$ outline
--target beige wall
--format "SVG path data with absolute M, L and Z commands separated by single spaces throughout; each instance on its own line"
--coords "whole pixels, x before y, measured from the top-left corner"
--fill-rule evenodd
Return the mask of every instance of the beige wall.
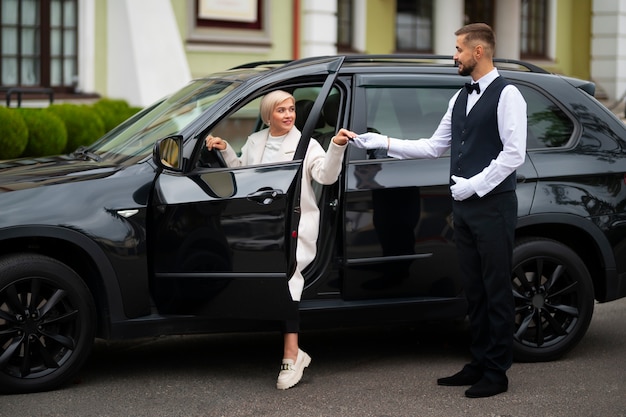
M 583 79 L 590 79 L 591 41 L 591 16 L 592 0 L 576 0 L 575 3 L 569 0 L 558 0 L 556 12 L 556 42 L 554 63 L 545 66 L 549 71 Z
M 384 54 L 393 53 L 395 49 L 395 22 L 396 0 L 370 0 L 367 2 L 366 21 L 366 35 L 365 52 L 371 54 Z
M 101 94 L 107 90 L 107 56 L 108 52 L 106 38 L 107 40 L 107 0 L 99 0 L 95 2 L 95 11 L 96 15 L 95 24 L 94 67 L 94 75 L 95 91 Z
M 188 17 L 190 12 L 189 1 L 171 0 L 174 11 L 180 30 L 181 37 L 185 46 L 185 51 L 192 78 L 200 77 L 215 72 L 221 71 L 242 64 L 254 61 L 277 60 L 291 59 L 293 51 L 292 42 L 294 29 L 293 24 L 293 11 L 294 1 L 269 1 L 269 14 L 267 22 L 270 39 L 270 46 L 266 48 L 247 47 L 239 47 L 227 48 L 208 45 L 204 46 L 190 46 L 186 42 L 192 29 Z

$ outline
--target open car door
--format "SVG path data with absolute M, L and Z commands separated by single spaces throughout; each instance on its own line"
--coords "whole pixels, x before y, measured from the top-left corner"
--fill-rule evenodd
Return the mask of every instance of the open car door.
M 149 240 L 156 243 L 150 251 L 153 268 L 152 285 L 153 298 L 160 313 L 200 315 L 212 318 L 231 318 L 281 320 L 295 318 L 298 305 L 292 301 L 288 287 L 288 281 L 295 269 L 295 254 L 299 216 L 301 169 L 310 136 L 317 122 L 316 117 L 309 117 L 302 130 L 302 138 L 293 161 L 233 168 L 194 168 L 185 173 L 183 158 L 177 155 L 184 154 L 182 137 L 165 139 L 155 147 L 155 160 L 163 170 L 156 180 L 151 205 L 152 218 L 148 232 L 155 235 Z M 310 115 L 318 115 L 334 81 L 344 57 L 334 57 L 326 63 L 327 75 Z M 163 161 L 163 156 L 173 156 L 175 160 Z M 184 146 L 196 146 L 193 142 Z

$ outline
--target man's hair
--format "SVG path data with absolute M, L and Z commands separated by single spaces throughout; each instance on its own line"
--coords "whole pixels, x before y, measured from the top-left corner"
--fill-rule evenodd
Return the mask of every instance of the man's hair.
M 281 90 L 277 90 L 269 93 L 264 96 L 261 101 L 260 106 L 260 114 L 263 122 L 268 125 L 271 118 L 272 113 L 277 106 L 284 101 L 290 98 L 294 104 L 296 99 L 289 93 Z
M 484 23 L 473 23 L 465 26 L 455 32 L 455 36 L 466 35 L 465 40 L 466 44 L 479 43 L 483 43 L 483 47 L 488 50 L 488 51 L 492 57 L 495 50 L 495 35 L 491 27 Z

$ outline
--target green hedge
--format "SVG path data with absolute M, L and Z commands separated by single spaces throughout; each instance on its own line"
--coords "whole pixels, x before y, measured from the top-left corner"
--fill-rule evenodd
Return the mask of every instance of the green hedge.
M 44 109 L 26 108 L 9 108 L 0 106 L 0 160 L 22 157 L 35 157 L 71 153 L 79 147 L 93 143 L 107 132 L 138 112 L 141 108 L 129 106 L 125 100 L 105 99 L 97 100 L 93 105 L 63 104 L 53 104 Z
M 65 104 L 52 104 L 45 110 L 59 117 L 64 122 L 67 132 L 67 143 L 64 152 L 69 153 L 84 145 L 89 145 L 106 133 L 103 122 L 99 115 L 89 106 L 85 105 Z
M 45 109 L 22 108 L 18 110 L 28 127 L 28 144 L 24 152 L 24 155 L 32 157 L 55 155 L 64 153 L 67 143 L 67 131 L 64 122 L 52 112 L 50 112 Z
M 139 109 L 130 106 L 125 100 L 107 99 L 102 99 L 93 104 L 93 108 L 103 121 L 105 129 L 108 132 L 136 113 Z
M 28 144 L 28 129 L 26 123 L 19 113 L 14 110 L 4 107 L 0 107 L 0 159 L 9 159 L 16 158 L 22 155 Z

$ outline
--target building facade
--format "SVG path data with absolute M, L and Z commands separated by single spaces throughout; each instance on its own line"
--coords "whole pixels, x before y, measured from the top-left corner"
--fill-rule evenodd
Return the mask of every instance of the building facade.
M 599 94 L 616 100 L 626 92 L 626 25 L 621 24 L 626 18 L 626 0 L 291 0 L 2 0 L 0 8 L 0 94 L 17 87 L 25 90 L 50 89 L 58 98 L 102 97 L 121 98 L 136 106 L 145 106 L 172 92 L 194 78 L 252 61 L 279 60 L 342 53 L 376 54 L 415 53 L 454 54 L 454 31 L 466 23 L 482 21 L 490 24 L 496 32 L 497 44 L 496 57 L 527 60 L 556 73 L 596 81 Z

